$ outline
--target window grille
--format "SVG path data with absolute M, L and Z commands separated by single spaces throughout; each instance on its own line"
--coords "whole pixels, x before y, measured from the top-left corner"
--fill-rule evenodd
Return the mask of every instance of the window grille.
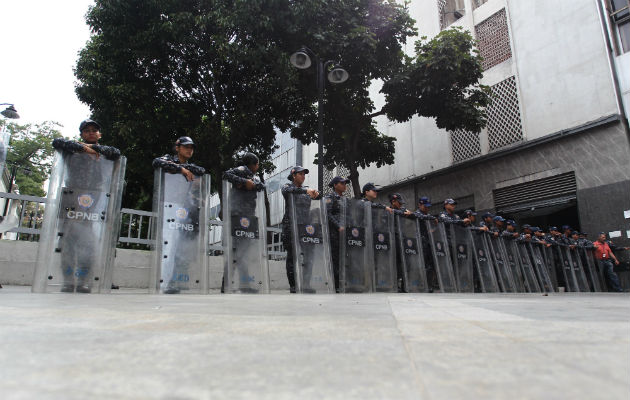
M 523 140 L 523 134 L 516 82 L 515 77 L 513 76 L 491 87 L 492 103 L 487 109 L 488 125 L 487 124 L 489 146 L 491 151 Z
M 614 25 L 615 35 L 616 35 L 615 40 L 618 55 L 630 51 L 630 0 L 610 0 L 609 2 L 608 11 L 611 19 Z
M 334 174 L 334 170 L 330 170 L 326 168 L 324 168 L 323 175 L 323 194 L 325 195 L 330 194 L 334 191 L 328 185 L 335 175 Z
M 324 168 L 324 181 L 323 179 L 324 188 L 323 189 L 324 195 L 331 194 L 334 190 L 328 186 L 329 182 L 336 176 L 339 176 L 343 178 L 348 178 L 349 172 L 347 168 L 343 166 L 338 166 L 331 170 Z M 344 193 L 345 196 L 350 198 L 354 197 L 352 187 L 352 183 L 347 184 L 347 189 Z
M 483 60 L 482 65 L 484 71 L 509 59 L 512 57 L 509 34 L 505 9 L 502 9 L 474 27 L 475 29 L 480 54 Z
M 461 129 L 450 132 L 451 138 L 451 144 L 453 160 L 454 163 L 466 160 L 472 158 L 481 154 L 480 138 L 478 133 L 470 132 Z

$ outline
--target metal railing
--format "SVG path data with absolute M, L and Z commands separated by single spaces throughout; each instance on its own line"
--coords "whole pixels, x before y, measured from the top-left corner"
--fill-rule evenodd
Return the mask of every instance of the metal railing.
M 8 214 L 5 218 L 17 220 L 14 227 L 6 232 L 17 233 L 15 240 L 25 240 L 38 241 L 45 208 L 46 197 L 22 195 L 12 193 L 0 192 L 0 197 L 9 201 Z M 148 250 L 153 243 L 152 232 L 154 228 L 154 214 L 149 211 L 121 208 L 121 220 L 119 239 L 119 247 Z M 280 260 L 286 258 L 286 252 L 283 247 L 281 235 L 282 229 L 275 227 L 267 227 L 269 241 L 267 245 L 268 255 L 271 260 Z M 210 230 L 208 250 L 210 255 L 221 255 L 224 249 L 221 242 L 223 222 L 217 219 L 209 220 L 208 229 Z

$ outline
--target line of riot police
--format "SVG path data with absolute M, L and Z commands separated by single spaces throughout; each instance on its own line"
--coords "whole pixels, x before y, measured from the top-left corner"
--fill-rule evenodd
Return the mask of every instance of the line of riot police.
M 336 176 L 329 184 L 333 192 L 326 196 L 303 185 L 309 170 L 298 166 L 292 168 L 282 192 L 285 202 L 285 214 L 282 221 L 282 241 L 287 252 L 286 271 L 291 293 L 431 292 L 550 292 L 562 287 L 570 291 L 599 291 L 606 287 L 604 274 L 612 281 L 606 257 L 617 260 L 607 246 L 543 238 L 532 228 L 520 235 L 512 231 L 515 223 L 502 230 L 503 218 L 491 216 L 479 226 L 474 225 L 475 214 L 471 212 L 462 219 L 454 213 L 456 201 L 445 199 L 443 212 L 437 217 L 428 215 L 429 199 L 422 196 L 416 212 L 405 209 L 402 195 L 390 194 L 390 207 L 375 202 L 379 189 L 372 183 L 365 184 L 361 200 L 343 197 L 349 180 Z M 190 137 L 180 137 L 175 144 L 175 152 L 155 159 L 152 237 L 153 260 L 149 282 L 150 293 L 205 293 L 218 288 L 227 293 L 268 293 L 270 289 L 264 192 L 265 187 L 256 177 L 258 158 L 252 153 L 244 154 L 241 165 L 225 172 L 223 178 L 223 231 L 224 265 L 221 277 L 212 275 L 208 257 L 210 178 L 202 168 L 190 162 L 195 145 Z M 53 144 L 57 151 L 50 183 L 33 287 L 34 292 L 108 292 L 112 286 L 113 263 L 120 222 L 120 208 L 124 182 L 125 159 L 116 148 L 99 145 L 100 127 L 96 121 L 86 120 L 80 126 L 82 142 L 57 138 Z

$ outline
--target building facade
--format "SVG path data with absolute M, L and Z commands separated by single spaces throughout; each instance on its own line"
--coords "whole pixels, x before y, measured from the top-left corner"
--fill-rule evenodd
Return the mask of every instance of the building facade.
M 441 201 L 448 197 L 458 200 L 458 209 L 472 208 L 478 211 L 490 210 L 521 222 L 543 226 L 567 224 L 587 232 L 622 231 L 627 240 L 630 220 L 624 218 L 624 210 L 630 210 L 630 145 L 627 117 L 630 113 L 630 16 L 627 0 L 428 0 L 410 2 L 409 11 L 418 22 L 419 36 L 433 37 L 444 29 L 459 25 L 473 34 L 483 59 L 484 76 L 482 82 L 491 88 L 493 101 L 488 110 L 488 127 L 478 134 L 464 131 L 448 132 L 437 128 L 432 119 L 417 117 L 406 123 L 394 123 L 381 116 L 377 126 L 385 134 L 396 138 L 396 164 L 379 168 L 371 167 L 360 171 L 361 184 L 370 181 L 385 186 L 384 200 L 389 192 L 401 192 L 412 209 L 420 196 L 429 196 L 434 202 L 434 214 L 441 210 Z M 304 160 L 312 160 L 317 146 L 304 146 Z M 376 83 L 371 90 L 377 107 L 383 101 Z M 414 43 L 407 43 L 408 50 L 412 51 Z

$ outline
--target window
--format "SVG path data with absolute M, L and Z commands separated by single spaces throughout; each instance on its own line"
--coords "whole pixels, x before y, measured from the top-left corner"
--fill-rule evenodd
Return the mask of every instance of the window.
M 461 18 L 465 15 L 465 9 L 464 0 L 438 0 L 438 8 L 440 20 L 440 27 L 442 30 Z
M 473 9 L 476 9 L 488 1 L 489 0 L 473 0 Z
M 625 53 L 630 51 L 630 0 L 609 0 L 609 7 L 608 11 L 611 19 L 615 27 L 616 33 L 617 50 L 619 54 Z
M 503 8 L 482 22 L 475 26 L 475 30 L 478 41 L 478 45 L 482 61 L 483 71 L 487 70 L 513 57 L 511 53 L 510 39 L 505 8 Z

